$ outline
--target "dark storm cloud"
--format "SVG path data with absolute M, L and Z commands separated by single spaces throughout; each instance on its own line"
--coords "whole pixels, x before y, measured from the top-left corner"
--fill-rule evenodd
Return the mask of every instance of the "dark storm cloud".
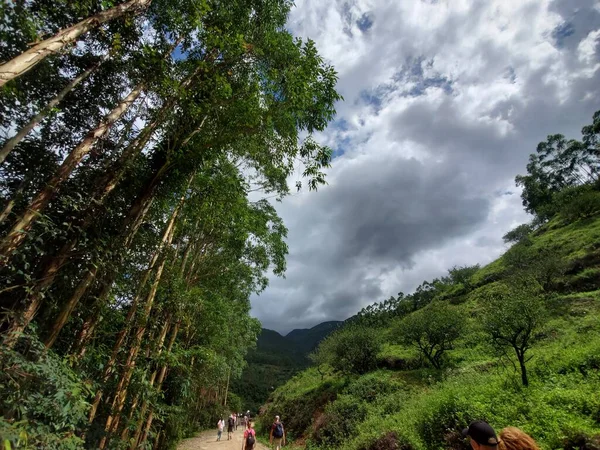
M 379 300 L 390 295 L 381 290 L 379 276 L 399 267 L 411 268 L 415 254 L 426 249 L 434 248 L 448 240 L 465 234 L 477 227 L 489 214 L 489 201 L 470 191 L 469 178 L 456 167 L 449 164 L 425 164 L 413 159 L 407 160 L 398 155 L 384 160 L 374 157 L 368 162 L 347 163 L 330 181 L 331 185 L 317 193 L 311 201 L 310 214 L 297 216 L 295 221 L 290 223 L 290 241 L 295 244 L 289 258 L 290 266 L 285 280 L 274 280 L 272 286 L 254 305 L 261 312 L 261 304 L 279 303 L 283 308 L 263 312 L 260 316 L 265 328 L 305 327 L 326 319 L 344 319 L 355 313 L 366 303 Z M 286 286 L 295 286 L 287 291 Z

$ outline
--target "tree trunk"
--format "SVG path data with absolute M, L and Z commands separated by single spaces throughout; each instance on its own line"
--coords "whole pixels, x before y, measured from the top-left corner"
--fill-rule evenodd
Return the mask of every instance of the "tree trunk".
M 105 435 L 100 442 L 99 447 L 101 449 L 105 448 L 109 437 L 115 430 L 118 423 L 118 420 L 125 403 L 129 383 L 135 367 L 135 362 L 146 330 L 146 326 L 152 309 L 158 288 L 167 259 L 166 255 L 163 255 L 161 263 L 157 267 L 155 278 L 150 290 L 146 298 L 144 311 L 142 314 L 141 323 L 137 328 L 131 348 L 116 390 L 110 413 L 105 424 Z M 169 225 L 170 233 L 166 245 L 169 245 L 172 241 L 175 229 L 174 224 L 175 220 L 185 201 L 189 187 L 196 173 L 192 173 L 181 197 L 179 202 L 174 211 Z
M 227 380 L 226 385 L 224 397 L 223 406 L 226 407 L 227 405 L 228 387 L 229 389 L 230 374 L 231 370 L 232 369 L 228 368 Z
M 75 42 L 82 35 L 108 21 L 122 17 L 127 13 L 140 13 L 150 5 L 151 0 L 130 0 L 112 8 L 98 13 L 74 25 L 59 32 L 52 37 L 41 42 L 9 61 L 0 66 L 0 88 L 9 81 L 23 74 L 32 68 L 46 57 L 52 54 L 60 52 L 65 46 Z
M 526 367 L 525 362 L 525 356 L 523 351 L 517 350 L 517 356 L 520 368 L 521 374 L 522 384 L 527 387 L 529 384 Z
M 44 343 L 47 349 L 51 348 L 54 344 L 60 332 L 68 320 L 72 312 L 83 294 L 94 279 L 97 271 L 97 267 L 90 268 L 84 277 L 80 282 L 77 287 L 69 302 L 64 305 L 59 315 L 55 321 L 49 334 Z
M 153 408 L 151 408 L 145 425 L 143 433 L 139 439 L 139 441 L 137 435 L 133 445 L 141 446 L 146 440 L 153 421 Z M 177 336 L 179 329 L 179 322 L 177 322 L 174 327 L 167 349 L 167 353 L 170 353 Z M 157 391 L 160 391 L 163 382 L 166 376 L 167 368 L 166 364 L 161 367 L 161 369 L 157 379 Z M 133 450 L 136 446 L 132 446 L 129 450 Z
M 105 298 L 104 295 L 108 297 L 107 292 L 111 286 L 104 283 L 98 297 L 99 301 L 96 301 L 89 316 L 85 321 L 77 337 L 75 345 L 72 354 L 76 355 L 78 360 L 82 359 L 86 353 L 87 345 L 93 335 L 95 329 L 101 318 L 100 312 L 103 305 L 100 301 Z
M 87 69 L 69 83 L 36 115 L 13 137 L 8 140 L 0 151 L 0 165 L 4 162 L 6 158 L 10 153 L 19 143 L 28 134 L 51 112 L 53 108 L 59 104 L 63 100 L 65 96 L 92 73 L 99 68 L 106 59 L 104 58 Z
M 135 444 L 138 440 L 142 429 L 148 404 L 146 400 L 144 400 L 139 414 L 138 422 L 136 428 L 135 434 L 132 440 L 132 444 L 130 448 L 135 448 Z M 163 347 L 167 332 L 170 326 L 171 320 L 169 317 L 165 322 L 161 330 L 158 341 L 156 353 L 159 356 L 162 352 Z M 154 386 L 154 383 L 158 374 L 158 368 L 153 372 L 149 381 L 149 385 L 150 387 Z M 126 442 L 128 435 L 128 429 L 126 426 L 121 436 L 121 440 Z M 166 351 L 170 351 L 170 349 Z
M 67 179 L 78 164 L 89 152 L 98 139 L 107 132 L 114 122 L 119 119 L 139 96 L 144 88 L 144 84 L 138 84 L 125 99 L 104 118 L 97 128 L 91 130 L 78 146 L 72 150 L 54 175 L 32 201 L 23 214 L 15 223 L 0 245 L 0 267 L 6 265 L 12 253 L 22 242 L 26 236 L 26 232 L 49 203 L 57 189 Z
M 125 340 L 130 328 L 145 286 L 163 249 L 170 239 L 178 212 L 178 207 L 173 212 L 165 230 L 160 244 L 151 258 L 149 265 L 141 281 L 136 294 L 130 306 L 123 328 L 118 335 L 109 360 L 104 370 L 102 381 L 102 385 L 107 382 L 115 365 L 118 353 Z M 92 423 L 95 418 L 96 412 L 103 394 L 103 390 L 99 389 L 96 393 L 95 398 L 89 413 L 88 422 Z M 106 291 L 102 293 L 107 297 L 112 280 L 107 285 Z M 99 300 L 103 301 L 103 297 Z
M 115 392 L 110 414 L 107 418 L 105 426 L 105 434 L 99 444 L 98 449 L 105 449 L 109 437 L 114 431 L 120 415 L 124 406 L 127 394 L 128 386 L 135 367 L 135 362 L 144 337 L 149 316 L 152 309 L 167 258 L 163 256 L 162 260 L 157 269 L 154 281 L 146 298 L 144 310 L 142 314 L 140 326 L 137 327 L 133 342 L 129 351 L 128 357 Z M 168 240 L 171 242 L 173 235 L 173 229 Z

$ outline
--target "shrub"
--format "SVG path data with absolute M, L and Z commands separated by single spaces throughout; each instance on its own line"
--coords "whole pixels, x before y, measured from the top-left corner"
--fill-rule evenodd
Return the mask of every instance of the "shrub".
M 384 372 L 377 372 L 365 375 L 354 380 L 343 392 L 357 398 L 370 403 L 376 400 L 378 396 L 392 393 L 403 388 L 404 385 Z
M 336 371 L 347 375 L 352 374 L 364 374 L 377 368 L 377 356 L 381 347 L 381 340 L 376 330 L 372 328 L 362 325 L 353 325 L 345 327 L 331 335 L 322 341 L 314 355 L 310 358 L 318 365 L 323 364 L 328 364 Z
M 591 185 L 583 185 L 573 188 L 565 189 L 555 196 L 561 216 L 569 222 L 573 222 L 579 219 L 592 216 L 596 214 L 600 213 L 600 192 L 594 191 Z
M 78 378 L 65 361 L 52 352 L 45 349 L 44 345 L 33 336 L 25 335 L 19 344 L 25 344 L 24 354 L 4 346 L 0 347 L 0 392 L 0 413 L 3 418 L 0 422 L 0 437 L 15 444 L 20 441 L 27 442 L 28 448 L 74 449 L 82 447 L 83 441 L 76 435 L 86 427 L 89 404 L 86 400 L 91 393 L 88 386 Z
M 313 435 L 313 439 L 320 445 L 337 446 L 343 443 L 350 437 L 355 434 L 357 424 L 365 419 L 368 412 L 367 405 L 355 397 L 348 395 L 340 395 L 336 401 L 327 405 L 324 412 L 315 428 Z
M 402 441 L 399 437 L 396 432 L 390 431 L 374 441 L 371 445 L 367 446 L 360 447 L 359 450 L 413 450 L 413 447 L 409 444 Z

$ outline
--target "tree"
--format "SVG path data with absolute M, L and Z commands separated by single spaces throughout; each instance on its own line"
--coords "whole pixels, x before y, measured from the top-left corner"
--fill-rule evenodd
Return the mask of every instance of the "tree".
M 402 343 L 415 346 L 434 368 L 441 369 L 443 365 L 443 360 L 445 353 L 453 348 L 455 342 L 464 333 L 465 321 L 459 309 L 444 302 L 437 301 L 407 316 L 395 327 L 395 334 Z
M 529 235 L 533 230 L 532 225 L 528 224 L 522 224 L 509 231 L 503 236 L 503 240 L 505 244 L 512 243 L 518 243 L 523 242 L 528 239 Z
M 522 383 L 525 387 L 529 385 L 526 364 L 531 358 L 528 353 L 535 338 L 536 332 L 540 330 L 545 322 L 546 316 L 543 298 L 540 294 L 540 288 L 535 289 L 536 281 L 526 279 L 512 279 L 505 283 L 500 284 L 489 290 L 483 295 L 480 301 L 483 309 L 482 326 L 496 352 L 500 357 L 505 356 L 510 358 L 508 354 L 509 349 L 514 351 L 520 370 Z
M 532 280 L 545 291 L 549 291 L 557 281 L 567 270 L 568 263 L 558 250 L 550 247 L 544 247 L 540 248 L 532 246 L 530 240 L 525 240 L 510 248 L 502 257 L 507 267 L 508 276 L 523 278 L 528 278 Z
M 600 112 L 596 112 L 593 117 L 593 124 L 583 127 L 582 132 L 583 137 L 582 141 L 568 140 L 562 135 L 558 134 L 548 136 L 546 141 L 539 143 L 535 153 L 530 155 L 527 167 L 527 175 L 518 175 L 515 180 L 517 185 L 523 188 L 521 196 L 523 201 L 523 205 L 527 211 L 545 220 L 553 216 L 559 210 L 553 205 L 556 194 L 567 188 L 597 183 L 600 177 L 600 153 L 598 149 L 598 131 L 600 127 Z
M 323 341 L 319 345 L 314 355 L 311 359 L 319 364 L 326 364 L 333 368 L 334 370 L 344 374 L 363 374 L 375 369 L 377 365 L 377 358 L 381 345 L 381 340 L 376 330 L 367 326 L 358 324 L 356 325 L 348 325 L 330 335 Z
M 449 273 L 450 283 L 455 284 L 462 284 L 467 290 L 471 290 L 471 278 L 480 268 L 479 263 L 472 266 L 455 266 L 447 272 Z

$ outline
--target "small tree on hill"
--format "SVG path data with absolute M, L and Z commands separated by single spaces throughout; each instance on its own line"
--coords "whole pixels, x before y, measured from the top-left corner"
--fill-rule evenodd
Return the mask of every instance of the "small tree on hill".
M 536 333 L 545 322 L 546 317 L 543 299 L 540 294 L 540 289 L 536 287 L 535 280 L 523 279 L 519 280 L 510 280 L 506 283 L 499 285 L 493 291 L 488 291 L 483 299 L 484 303 L 483 327 L 499 357 L 505 356 L 509 357 L 508 353 L 512 349 L 516 355 L 523 385 L 528 386 L 529 382 L 527 374 L 526 364 L 531 358 L 528 354 Z
M 436 369 L 440 369 L 443 364 L 443 357 L 446 351 L 452 349 L 455 341 L 461 336 L 465 323 L 464 319 L 457 308 L 443 302 L 435 302 L 411 314 L 402 320 L 397 329 L 397 335 L 402 343 L 415 346 Z
M 507 232 L 503 237 L 503 241 L 508 244 L 510 243 L 513 244 L 524 242 L 529 239 L 529 234 L 534 230 L 531 224 L 525 223 L 527 224 L 522 224 Z
M 326 364 L 332 367 L 335 371 L 347 374 L 363 374 L 375 369 L 377 364 L 377 356 L 381 347 L 381 340 L 375 329 L 361 325 L 353 325 L 345 327 L 331 335 L 321 342 L 315 353 L 311 356 L 311 360 L 318 365 Z

